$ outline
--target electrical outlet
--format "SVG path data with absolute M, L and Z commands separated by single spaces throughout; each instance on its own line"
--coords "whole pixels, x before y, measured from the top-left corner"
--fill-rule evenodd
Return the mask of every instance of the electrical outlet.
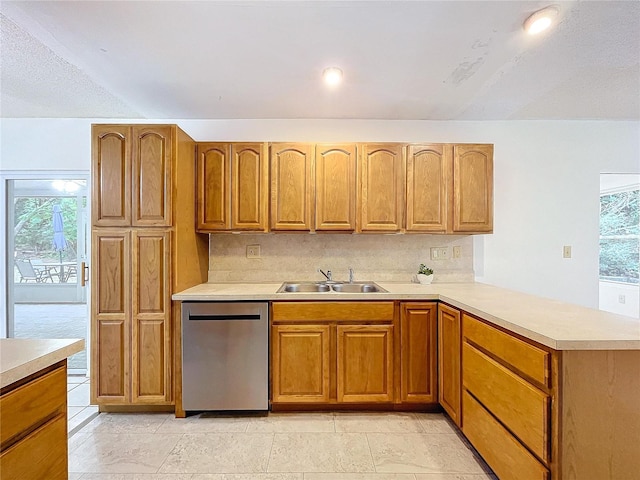
M 571 258 L 572 254 L 572 247 L 569 245 L 565 245 L 563 248 L 563 258 Z
M 246 248 L 246 258 L 251 259 L 256 259 L 261 258 L 260 247 L 260 245 L 248 245 Z
M 626 302 L 626 296 L 622 294 L 618 296 L 618 302 L 621 304 L 625 304 Z
M 459 246 L 453 246 L 452 249 L 452 254 L 453 258 L 460 258 L 461 256 L 461 247 Z
M 448 249 L 448 247 L 431 247 L 430 251 L 431 255 L 431 260 L 437 261 L 440 260 L 445 260 L 449 258 Z

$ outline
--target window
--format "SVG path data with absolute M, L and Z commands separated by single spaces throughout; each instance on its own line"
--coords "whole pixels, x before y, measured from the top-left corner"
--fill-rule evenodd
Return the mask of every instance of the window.
M 634 284 L 639 284 L 640 242 L 640 188 L 637 184 L 611 191 L 600 192 L 600 280 Z

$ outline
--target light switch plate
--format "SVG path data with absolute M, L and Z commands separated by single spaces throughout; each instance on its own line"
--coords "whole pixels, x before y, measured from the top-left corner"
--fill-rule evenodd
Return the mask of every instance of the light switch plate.
M 563 258 L 571 258 L 572 254 L 572 247 L 569 245 L 565 245 L 563 248 Z
M 246 248 L 246 257 L 249 259 L 256 259 L 261 258 L 261 256 L 260 245 L 248 245 Z
M 445 260 L 449 258 L 448 247 L 431 247 L 430 251 L 431 255 L 431 260 L 437 261 L 438 260 Z

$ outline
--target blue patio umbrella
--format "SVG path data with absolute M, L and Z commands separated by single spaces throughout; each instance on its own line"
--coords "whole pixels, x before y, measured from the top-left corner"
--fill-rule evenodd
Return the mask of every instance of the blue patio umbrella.
M 60 263 L 62 263 L 62 251 L 66 249 L 67 243 L 65 238 L 63 229 L 64 225 L 62 214 L 62 210 L 60 205 L 53 205 L 53 246 L 55 250 L 59 252 L 60 258 Z

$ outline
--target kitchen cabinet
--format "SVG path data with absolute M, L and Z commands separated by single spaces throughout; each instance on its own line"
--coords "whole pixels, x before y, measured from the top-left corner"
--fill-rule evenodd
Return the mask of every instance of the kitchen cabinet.
M 406 181 L 406 231 L 411 232 L 422 232 L 445 233 L 448 228 L 448 195 L 451 189 L 450 185 L 452 161 L 452 146 L 443 144 L 425 144 L 423 145 L 408 145 L 407 150 Z
M 546 348 L 527 342 L 491 326 L 463 312 L 462 319 L 463 350 L 462 355 L 463 397 L 462 424 L 463 432 L 500 478 L 513 477 L 528 479 L 545 479 L 549 477 L 552 469 L 552 444 L 554 424 L 552 409 L 557 404 L 554 366 L 557 362 L 556 353 Z
M 457 426 L 461 426 L 461 311 L 440 302 L 438 309 L 438 393 L 439 403 Z
M 270 228 L 274 231 L 310 231 L 312 227 L 314 190 L 313 173 L 313 145 L 294 143 L 273 143 L 270 148 L 271 196 L 271 209 Z
M 393 352 L 395 319 L 393 302 L 272 302 L 272 347 L 271 351 L 272 405 L 274 409 L 300 404 L 311 405 L 376 404 L 393 402 L 394 368 Z
M 23 381 L 19 381 L 2 389 L 0 405 L 0 471 L 4 480 L 18 480 L 28 478 L 43 478 L 55 480 L 66 480 L 68 473 L 67 430 L 67 373 L 65 360 L 32 375 Z
M 316 213 L 315 220 L 315 231 L 353 231 L 356 227 L 356 172 L 357 160 L 355 144 L 338 144 L 334 145 L 315 145 L 315 209 Z
M 364 144 L 360 146 L 358 169 L 358 211 L 359 219 L 358 232 L 398 232 L 402 229 L 404 220 L 404 173 L 405 169 L 404 154 L 404 146 L 400 144 Z
M 400 353 L 401 385 L 400 398 L 402 403 L 438 403 L 437 386 L 437 320 L 438 310 L 436 302 L 402 302 L 400 315 Z
M 92 171 L 93 187 L 92 206 L 93 226 L 171 226 L 171 157 L 173 137 L 171 133 L 171 126 L 156 125 L 152 126 L 101 125 L 93 127 L 92 154 Z
M 493 229 L 493 145 L 486 144 L 482 145 L 461 144 L 453 146 L 453 174 L 452 225 L 452 233 L 491 233 Z
M 208 266 L 208 237 L 197 234 L 193 222 L 195 215 L 195 142 L 174 125 L 93 125 L 92 169 L 94 182 L 92 245 L 91 302 L 91 399 L 103 412 L 114 406 L 123 407 L 143 404 L 173 407 L 175 403 L 174 382 L 180 373 L 175 367 L 179 354 L 173 344 L 180 336 L 180 321 L 171 302 L 171 293 L 206 281 Z M 117 180 L 106 181 L 115 165 Z M 126 208 L 127 203 L 132 205 L 130 213 Z
M 197 148 L 197 230 L 203 232 L 230 231 L 267 231 L 268 204 L 267 145 L 263 143 L 198 143 Z

